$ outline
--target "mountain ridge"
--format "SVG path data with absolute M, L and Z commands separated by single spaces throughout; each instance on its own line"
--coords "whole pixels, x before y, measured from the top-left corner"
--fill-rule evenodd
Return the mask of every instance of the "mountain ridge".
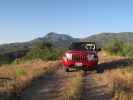
M 83 39 L 82 40 L 82 41 L 86 41 L 91 40 L 89 41 L 94 41 L 102 47 L 109 41 L 115 38 L 116 39 L 129 43 L 133 43 L 133 32 L 125 32 L 113 33 L 109 32 L 111 33 L 107 32 L 102 33 L 96 34 L 90 36 Z
M 101 46 L 105 45 L 106 42 L 113 38 L 116 38 L 120 40 L 124 40 L 122 41 L 133 43 L 133 32 L 128 32 L 112 33 L 106 32 L 92 35 L 85 38 L 74 38 L 71 36 L 64 34 L 60 34 L 53 32 L 51 32 L 47 34 L 43 37 L 40 37 L 33 40 L 27 42 L 17 43 L 13 43 L 0 45 L 0 53 L 4 53 L 9 52 L 20 50 L 26 49 L 30 50 L 36 43 L 41 42 L 48 42 L 54 45 L 55 47 L 64 48 L 68 47 L 72 42 L 83 41 L 94 41 Z

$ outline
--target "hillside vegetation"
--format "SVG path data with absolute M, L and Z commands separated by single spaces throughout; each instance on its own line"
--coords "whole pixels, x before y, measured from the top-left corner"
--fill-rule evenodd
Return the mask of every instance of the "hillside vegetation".
M 124 42 L 125 43 L 133 43 L 133 33 L 131 32 L 114 33 L 102 33 L 94 35 L 84 38 L 78 39 L 79 38 L 74 38 L 68 35 L 63 34 L 59 34 L 52 32 L 51 32 L 46 35 L 46 36 L 38 38 L 35 39 L 27 42 L 19 43 L 13 43 L 0 45 L 0 64 L 12 63 L 11 62 L 15 60 L 13 59 L 20 58 L 22 57 L 20 56 L 19 56 L 23 51 L 25 54 L 26 55 L 28 51 L 31 51 L 35 46 L 37 44 L 41 42 L 49 43 L 53 45 L 55 49 L 56 48 L 68 48 L 68 47 L 72 42 L 81 41 L 94 41 L 96 42 L 98 46 L 103 48 L 106 44 L 106 43 L 114 38 L 115 38 L 119 40 Z M 14 56 L 15 55 L 16 55 L 17 52 L 18 57 Z M 14 57 L 12 58 L 13 55 Z M 27 52 L 24 52 L 25 51 Z
M 104 49 L 110 53 L 110 54 L 115 55 L 124 56 L 129 58 L 133 58 L 133 47 L 132 43 L 125 43 L 124 41 L 116 39 L 117 38 L 115 38 L 107 42 L 106 43 L 106 44 L 104 48 Z
M 74 38 L 68 35 L 55 33 L 53 32 L 51 32 L 46 35 L 46 36 L 38 38 L 35 39 L 27 42 L 21 43 L 13 43 L 0 45 L 0 54 L 7 53 L 20 50 L 29 49 L 33 48 L 36 43 L 41 42 L 46 42 L 50 43 L 56 47 L 64 47 L 62 48 L 66 47 L 65 48 L 69 46 L 72 42 L 78 41 L 82 40 L 80 41 L 95 41 L 99 44 L 103 46 L 105 43 L 106 45 L 106 42 L 114 38 L 116 38 L 120 40 L 123 40 L 124 42 L 133 43 L 133 32 L 129 32 L 113 33 L 101 33 L 94 35 L 88 36 L 90 37 L 83 38 L 77 39 L 79 38 Z
M 23 62 L 29 60 L 39 59 L 47 61 L 52 60 L 59 60 L 63 54 L 66 49 L 67 48 L 57 48 L 50 43 L 44 42 L 39 42 L 35 44 L 34 45 L 34 46 L 30 51 L 22 50 L 14 52 L 13 52 L 14 54 L 11 53 L 3 55 L 0 55 L 0 63 L 2 64 L 6 64 L 15 63 L 13 62 L 18 63 Z
M 52 44 L 43 42 L 40 42 L 38 43 L 32 48 L 30 52 L 28 52 L 22 59 L 18 59 L 21 61 L 28 60 L 40 59 L 45 61 L 49 61 L 50 59 L 50 61 L 55 60 L 59 60 L 62 56 L 64 52 L 66 49 L 60 48 L 55 48 Z

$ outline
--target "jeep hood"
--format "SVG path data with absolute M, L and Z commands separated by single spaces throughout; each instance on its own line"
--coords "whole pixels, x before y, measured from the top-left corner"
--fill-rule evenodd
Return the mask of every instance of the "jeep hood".
M 96 54 L 96 51 L 81 51 L 73 50 L 69 50 L 71 51 L 67 51 L 66 53 L 75 54 L 79 54 L 83 55 L 90 54 Z

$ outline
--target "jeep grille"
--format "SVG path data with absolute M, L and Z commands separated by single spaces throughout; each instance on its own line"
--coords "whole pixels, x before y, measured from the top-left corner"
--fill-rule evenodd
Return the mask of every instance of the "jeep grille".
M 85 56 L 81 55 L 72 55 L 72 60 L 75 61 L 79 62 L 82 61 L 86 61 L 87 59 L 88 58 L 84 55 Z

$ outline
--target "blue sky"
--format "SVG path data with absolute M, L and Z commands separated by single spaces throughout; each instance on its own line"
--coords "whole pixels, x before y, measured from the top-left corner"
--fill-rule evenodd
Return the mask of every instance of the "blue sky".
M 75 37 L 82 37 L 89 36 L 89 35 L 101 32 L 118 32 L 133 31 L 133 0 L 0 0 L 0 44 L 3 43 L 18 42 L 30 40 L 39 37 L 44 36 L 46 33 L 50 32 L 54 32 L 67 34 L 71 35 Z

